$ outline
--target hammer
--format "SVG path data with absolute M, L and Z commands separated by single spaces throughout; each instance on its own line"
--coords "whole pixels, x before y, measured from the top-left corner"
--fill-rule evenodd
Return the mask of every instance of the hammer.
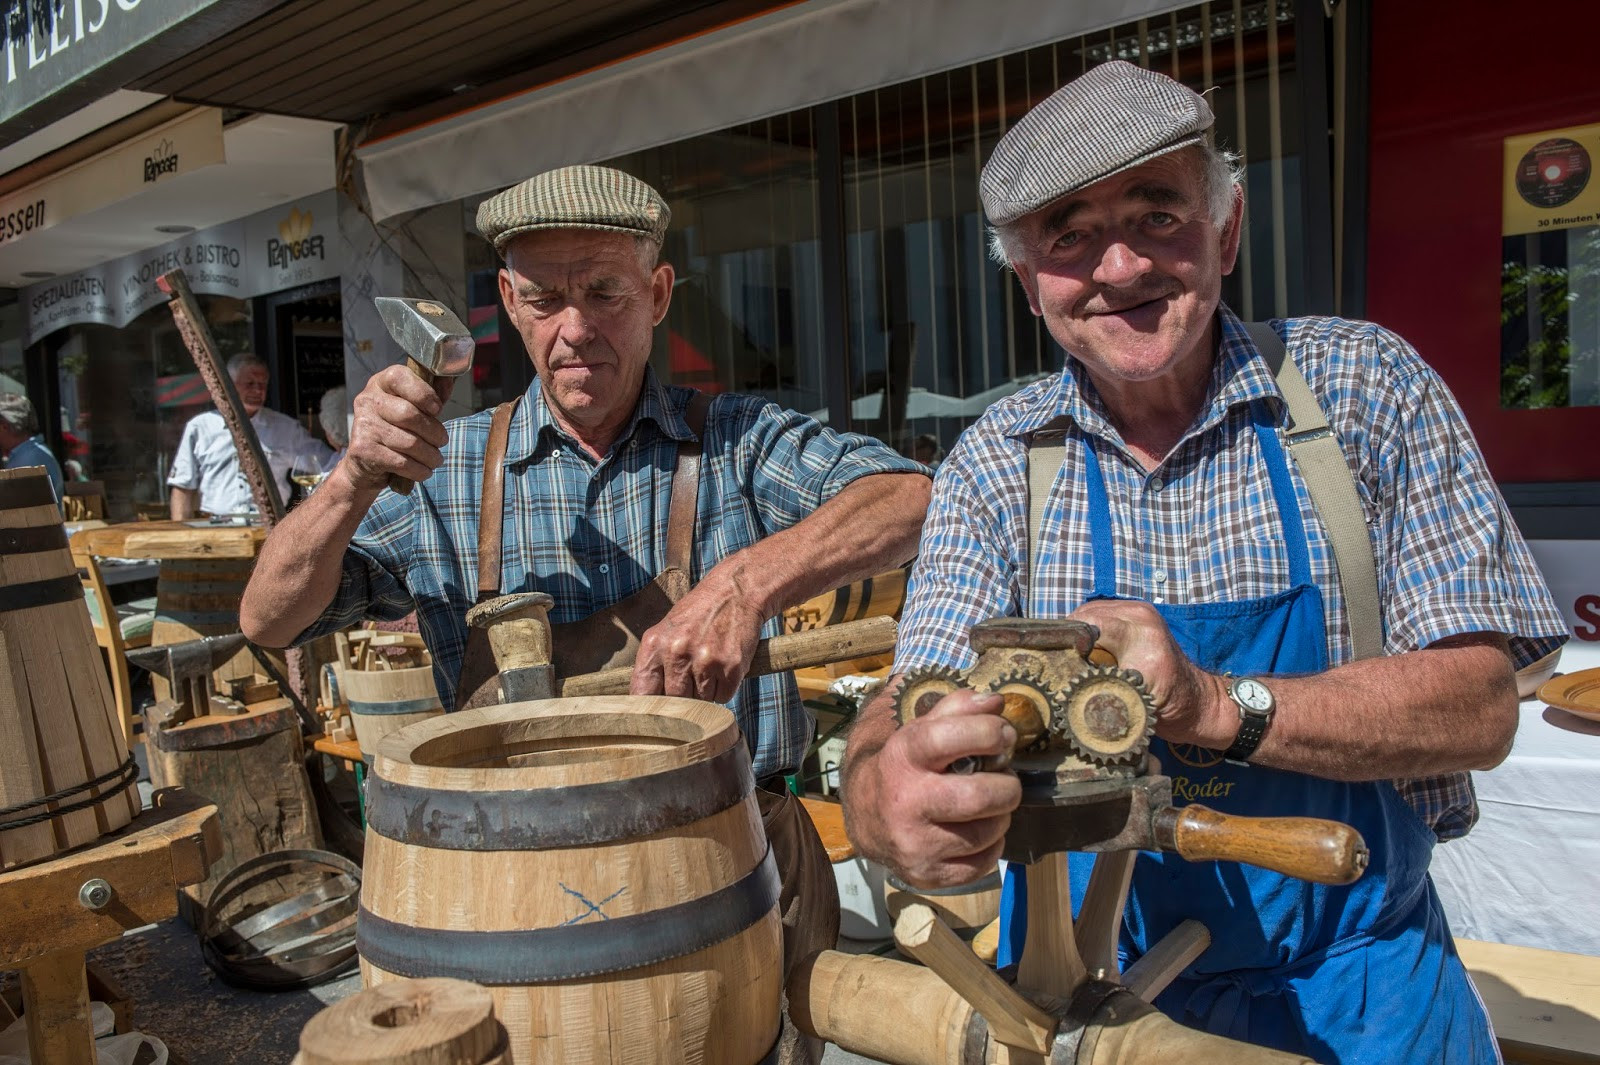
M 634 669 L 629 665 L 562 679 L 554 677 L 547 613 L 555 601 L 545 593 L 531 592 L 502 596 L 474 606 L 466 615 L 469 625 L 487 630 L 499 672 L 504 702 L 562 697 L 627 694 Z M 892 617 L 872 617 L 857 621 L 763 639 L 758 644 L 747 676 L 754 677 L 892 651 L 898 626 Z
M 388 331 L 406 354 L 408 367 L 415 376 L 431 386 L 437 377 L 459 377 L 469 370 L 473 362 L 475 344 L 470 331 L 450 309 L 432 300 L 381 296 L 373 300 Z M 399 494 L 409 494 L 415 482 L 397 474 L 390 474 L 389 487 Z

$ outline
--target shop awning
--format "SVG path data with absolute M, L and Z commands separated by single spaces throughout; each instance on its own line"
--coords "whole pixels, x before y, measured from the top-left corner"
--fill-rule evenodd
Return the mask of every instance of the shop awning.
M 377 219 L 502 188 L 549 167 L 600 160 L 728 127 L 1176 9 L 1172 0 L 917 0 L 807 0 L 359 147 L 371 210 Z

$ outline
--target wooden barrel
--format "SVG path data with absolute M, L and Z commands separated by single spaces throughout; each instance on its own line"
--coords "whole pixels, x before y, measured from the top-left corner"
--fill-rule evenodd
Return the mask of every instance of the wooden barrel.
M 891 874 L 885 878 L 885 905 L 892 922 L 908 904 L 919 902 L 928 905 L 945 924 L 965 938 L 970 938 L 999 916 L 1001 877 L 998 870 L 969 884 L 946 888 L 932 889 L 911 887 Z
M 398 979 L 360 992 L 320 1011 L 301 1032 L 300 1052 L 290 1065 L 509 1065 L 505 1028 L 494 1018 L 492 997 L 486 989 L 464 981 L 435 978 L 420 980 Z
M 226 558 L 221 559 L 185 558 L 162 561 L 158 577 L 156 614 L 151 633 L 152 646 L 180 643 L 202 636 L 230 634 L 240 632 L 239 611 L 243 593 L 253 566 L 252 559 Z M 260 670 L 249 650 L 244 649 L 213 672 L 217 689 L 226 691 L 227 680 L 248 676 Z M 164 678 L 152 676 L 154 692 L 158 700 L 168 696 L 168 685 Z M 280 671 L 285 669 L 284 653 L 273 650 L 272 656 Z
M 393 670 L 344 670 L 340 695 L 347 701 L 357 740 L 365 758 L 370 762 L 381 740 L 391 733 L 410 724 L 443 714 L 431 666 Z
M 678 698 L 607 696 L 493 706 L 445 715 L 391 734 L 379 744 L 367 787 L 368 826 L 358 936 L 363 972 L 371 987 L 400 976 L 461 978 L 490 987 L 516 1065 L 592 1062 L 741 1065 L 765 1061 L 778 1036 L 782 967 L 777 874 L 757 805 L 748 752 L 734 719 L 719 705 Z
M 784 628 L 785 632 L 795 632 L 879 616 L 898 617 L 904 602 L 909 569 L 901 567 L 823 594 L 785 611 Z
M 123 730 L 50 480 L 42 467 L 0 471 L 0 870 L 43 859 L 124 827 L 138 814 L 137 769 L 129 755 Z

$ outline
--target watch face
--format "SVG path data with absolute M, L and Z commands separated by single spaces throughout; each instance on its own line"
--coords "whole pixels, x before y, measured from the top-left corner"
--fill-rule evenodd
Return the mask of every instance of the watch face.
M 1247 708 L 1260 712 L 1265 712 L 1273 708 L 1273 697 L 1269 690 L 1261 682 L 1248 678 L 1242 678 L 1234 683 L 1232 690 L 1234 697 Z

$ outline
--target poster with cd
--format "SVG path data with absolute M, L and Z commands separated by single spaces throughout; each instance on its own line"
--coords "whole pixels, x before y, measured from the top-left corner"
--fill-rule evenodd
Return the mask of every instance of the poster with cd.
M 1600 224 L 1600 180 L 1594 180 L 1594 167 L 1600 160 L 1600 124 L 1557 130 L 1548 130 L 1504 139 L 1503 235 L 1512 235 Z

